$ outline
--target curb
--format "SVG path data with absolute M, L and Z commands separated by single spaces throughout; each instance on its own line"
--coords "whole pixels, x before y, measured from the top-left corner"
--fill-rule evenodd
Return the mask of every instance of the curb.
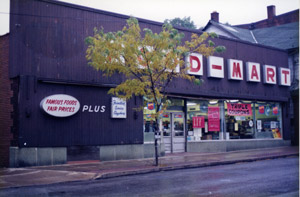
M 221 161 L 205 163 L 194 163 L 182 165 L 169 166 L 165 167 L 154 167 L 150 169 L 145 169 L 128 171 L 124 171 L 107 173 L 97 175 L 92 179 L 95 180 L 114 178 L 124 176 L 130 176 L 135 175 L 152 173 L 165 171 L 169 171 L 185 169 L 199 168 L 216 166 L 227 165 L 246 162 L 252 162 L 273 159 L 283 158 L 295 156 L 299 157 L 299 153 L 290 153 L 292 154 L 277 155 L 273 156 L 269 156 L 257 158 L 242 159 L 238 160 L 226 161 Z

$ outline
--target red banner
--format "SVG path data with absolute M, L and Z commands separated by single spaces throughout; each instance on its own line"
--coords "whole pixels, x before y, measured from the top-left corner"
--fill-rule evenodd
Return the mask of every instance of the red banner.
M 220 111 L 219 107 L 208 107 L 208 131 L 220 131 Z
M 228 115 L 233 116 L 252 116 L 252 111 L 251 104 L 247 104 L 231 103 L 227 103 L 227 109 Z
M 274 107 L 273 108 L 273 115 L 278 115 L 278 107 L 276 106 Z
M 199 116 L 201 117 L 193 117 L 193 128 L 204 128 L 205 126 L 205 121 L 204 116 Z

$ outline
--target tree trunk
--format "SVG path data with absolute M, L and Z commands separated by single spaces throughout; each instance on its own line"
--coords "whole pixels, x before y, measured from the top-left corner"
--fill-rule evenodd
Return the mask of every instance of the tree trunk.
M 156 123 L 154 135 L 155 149 L 155 166 L 158 166 L 158 147 L 157 136 L 159 132 L 158 118 L 156 116 L 155 120 L 156 119 L 155 125 Z

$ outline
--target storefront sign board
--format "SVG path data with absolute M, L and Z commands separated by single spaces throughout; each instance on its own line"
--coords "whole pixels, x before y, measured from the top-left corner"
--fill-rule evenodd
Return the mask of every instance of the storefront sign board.
M 202 76 L 203 74 L 203 56 L 201 54 L 195 53 L 190 53 L 186 58 L 185 60 L 187 65 L 189 68 L 190 69 L 186 72 L 191 75 L 195 75 Z
M 54 94 L 56 95 L 51 95 L 47 97 L 46 97 L 40 102 L 40 106 L 43 111 L 52 116 L 59 117 L 66 117 L 71 116 L 77 113 L 80 108 L 80 104 L 78 100 L 75 98 L 69 95 L 63 94 Z
M 264 83 L 269 84 L 275 84 L 277 83 L 276 76 L 276 67 L 274 66 L 268 65 L 264 65 Z
M 252 116 L 252 111 L 251 104 L 247 104 L 233 103 L 227 103 L 227 109 L 228 115 L 233 116 Z
M 254 82 L 261 82 L 261 78 L 260 65 L 259 63 L 249 62 L 247 62 L 246 65 L 247 81 Z
M 286 68 L 279 68 L 279 74 L 280 72 L 279 79 L 279 85 L 286 86 L 290 86 L 291 84 L 290 69 Z
M 127 109 L 126 100 L 116 97 L 112 97 L 111 108 L 111 117 L 114 118 L 126 118 L 127 116 Z
M 208 77 L 219 78 L 224 78 L 224 59 L 222 57 L 210 56 L 209 56 L 207 60 L 208 64 Z
M 243 80 L 243 61 L 234 59 L 228 59 L 228 79 L 235 80 Z

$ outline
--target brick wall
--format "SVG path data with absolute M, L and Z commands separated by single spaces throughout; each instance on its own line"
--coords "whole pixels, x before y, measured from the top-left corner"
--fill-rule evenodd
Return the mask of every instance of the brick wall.
M 9 150 L 10 142 L 12 138 L 11 129 L 12 123 L 11 114 L 13 110 L 13 106 L 11 104 L 11 98 L 13 94 L 11 90 L 11 82 L 9 78 L 9 34 L 5 34 L 7 35 L 0 36 L 0 91 L 0 146 L 0 167 L 8 167 L 9 163 Z

